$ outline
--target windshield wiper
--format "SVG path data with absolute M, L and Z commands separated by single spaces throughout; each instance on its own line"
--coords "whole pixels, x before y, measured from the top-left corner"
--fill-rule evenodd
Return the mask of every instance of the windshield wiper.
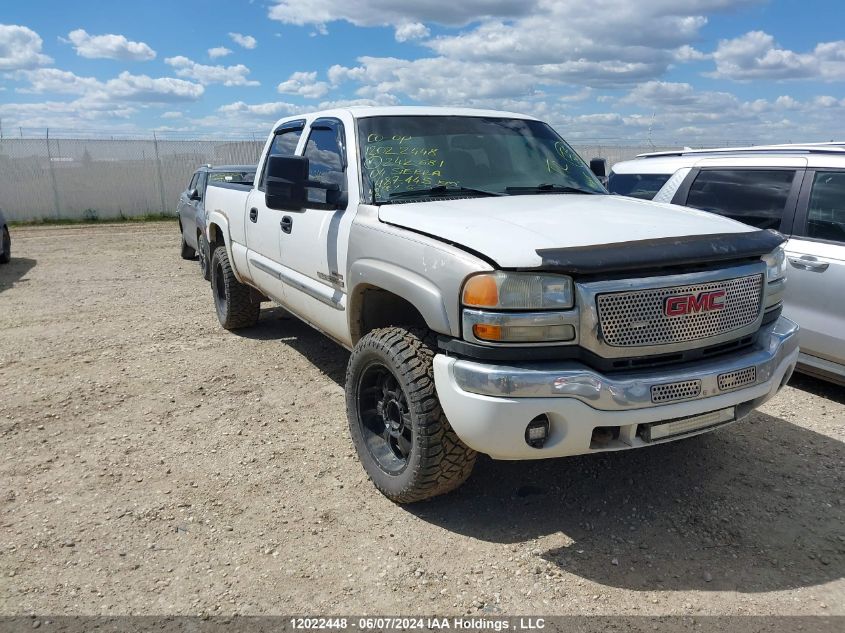
M 505 192 L 512 195 L 517 194 L 550 193 L 576 193 L 593 195 L 601 193 L 599 192 L 570 186 L 547 183 L 542 183 L 535 186 L 516 186 L 506 187 Z
M 501 196 L 505 195 L 504 193 L 484 190 L 459 186 L 454 186 L 438 185 L 430 188 L 397 192 L 392 193 L 388 196 L 389 200 L 419 197 L 425 197 L 447 194 L 473 194 L 487 196 Z

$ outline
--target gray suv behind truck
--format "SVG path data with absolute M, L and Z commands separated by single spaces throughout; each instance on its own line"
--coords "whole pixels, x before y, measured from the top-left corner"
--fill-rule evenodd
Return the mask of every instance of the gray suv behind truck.
M 204 203 L 207 185 L 212 182 L 251 184 L 255 173 L 255 165 L 229 165 L 213 167 L 205 164 L 194 172 L 186 188 L 180 196 L 177 206 L 177 212 L 181 236 L 180 253 L 182 258 L 190 260 L 198 258 L 202 275 L 206 280 L 210 280 L 209 271 L 210 253 L 205 228 L 206 224 Z

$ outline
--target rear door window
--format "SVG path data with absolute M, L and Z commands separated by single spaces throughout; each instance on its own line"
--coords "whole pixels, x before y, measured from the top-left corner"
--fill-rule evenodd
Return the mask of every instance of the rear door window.
M 845 172 L 816 172 L 814 178 L 807 214 L 806 237 L 831 241 L 845 244 Z
M 686 202 L 687 206 L 716 213 L 762 229 L 779 229 L 789 199 L 796 171 L 791 169 L 769 170 L 743 169 L 705 169 L 700 171 L 691 186 Z
M 625 196 L 649 200 L 653 199 L 657 193 L 670 178 L 670 174 L 617 174 L 611 171 L 608 181 L 608 189 L 610 192 Z

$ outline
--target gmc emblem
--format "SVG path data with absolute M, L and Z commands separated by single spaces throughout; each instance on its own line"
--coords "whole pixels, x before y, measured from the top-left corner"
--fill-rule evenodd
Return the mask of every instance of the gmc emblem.
M 674 317 L 699 313 L 723 310 L 725 308 L 726 290 L 703 291 L 695 295 L 691 294 L 671 296 L 667 297 L 664 302 L 664 314 L 668 317 Z

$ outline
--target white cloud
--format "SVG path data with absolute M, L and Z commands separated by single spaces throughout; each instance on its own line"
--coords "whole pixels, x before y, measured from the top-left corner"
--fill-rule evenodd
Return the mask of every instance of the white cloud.
M 699 61 L 711 58 L 712 56 L 696 49 L 689 45 L 682 45 L 673 52 L 676 60 L 683 63 L 690 62 Z
M 490 19 L 466 31 L 434 38 L 425 43 L 438 55 L 460 60 L 520 64 L 531 70 L 541 68 L 544 75 L 553 75 L 562 80 L 585 85 L 632 83 L 659 77 L 674 63 L 688 61 L 701 55 L 689 45 L 698 38 L 708 18 L 702 13 L 723 10 L 731 5 L 721 0 L 700 0 L 696 2 L 672 3 L 662 0 L 645 3 L 633 3 L 628 0 L 596 0 L 589 11 L 582 11 L 583 4 L 572 0 L 546 0 L 528 15 L 514 20 Z
M 325 82 L 316 80 L 317 72 L 294 72 L 288 79 L 280 83 L 277 88 L 278 93 L 298 95 L 306 98 L 313 99 L 319 98 L 325 95 L 329 90 L 330 86 Z
M 43 43 L 41 37 L 34 31 L 24 26 L 0 24 L 0 70 L 14 70 L 34 68 L 52 63 L 52 59 L 41 52 Z
M 286 23 L 300 25 L 324 25 L 333 21 L 346 21 L 357 26 L 398 26 L 409 22 L 432 23 L 460 26 L 492 16 L 513 17 L 529 14 L 543 3 L 538 0 L 464 0 L 460 3 L 453 0 L 428 0 L 409 3 L 401 0 L 376 0 L 364 3 L 345 0 L 310 0 L 306 11 L 298 0 L 275 0 L 275 5 L 269 9 L 269 18 Z
M 373 107 L 398 105 L 400 102 L 398 98 L 393 95 L 387 94 L 381 94 L 378 98 L 370 99 L 363 98 L 355 99 L 344 99 L 325 101 L 319 103 L 318 108 L 322 110 L 329 109 L 355 107 Z
M 759 80 L 814 79 L 828 81 L 836 81 L 845 79 L 845 40 L 820 43 L 811 52 L 799 53 L 779 46 L 772 35 L 762 31 L 751 31 L 737 38 L 721 40 L 713 56 L 717 68 L 710 76 L 738 80 Z
M 153 78 L 146 75 L 134 75 L 125 71 L 114 78 L 103 82 L 93 77 L 82 77 L 71 72 L 52 68 L 26 71 L 20 71 L 14 76 L 29 81 L 29 86 L 18 90 L 21 92 L 75 94 L 81 95 L 90 102 L 109 103 L 123 101 L 162 103 L 174 101 L 193 101 L 199 99 L 204 92 L 203 86 L 183 80 L 169 77 Z
M 131 106 L 109 103 L 92 102 L 85 99 L 77 99 L 69 102 L 43 101 L 35 103 L 0 103 L 0 117 L 14 127 L 35 128 L 60 128 L 78 130 L 89 128 L 101 130 L 107 125 L 114 130 L 131 127 L 131 117 L 137 114 L 137 109 Z
M 242 101 L 240 101 L 218 107 L 218 111 L 224 114 L 248 114 L 264 116 L 281 116 L 302 111 L 302 106 L 298 106 L 287 102 L 270 102 L 254 104 L 247 104 Z
M 180 106 L 161 107 L 156 122 L 207 130 L 211 135 L 253 134 L 261 136 L 279 116 L 322 108 L 410 103 L 487 107 L 530 113 L 549 121 L 573 140 L 593 138 L 667 141 L 682 145 L 756 141 L 803 141 L 845 136 L 845 98 L 835 81 L 845 80 L 845 41 L 831 41 L 792 50 L 778 44 L 773 36 L 756 30 L 716 44 L 705 40 L 707 20 L 716 12 L 729 12 L 764 0 L 648 0 L 639 4 L 624 0 L 594 0 L 587 11 L 582 0 L 424 0 L 409 4 L 403 0 L 309 0 L 307 9 L 293 0 L 271 0 L 269 12 L 273 20 L 305 27 L 303 34 L 325 34 L 334 22 L 344 21 L 357 26 L 390 29 L 396 41 L 415 43 L 431 51 L 419 59 L 369 56 L 321 70 L 295 73 L 277 85 L 277 91 L 309 106 L 277 101 L 263 103 L 233 102 L 200 117 L 180 116 Z M 110 79 L 80 76 L 55 68 L 38 68 L 51 61 L 42 54 L 40 37 L 28 30 L 29 54 L 3 47 L 3 30 L 0 26 L 0 68 L 14 71 L 5 77 L 23 82 L 17 91 L 69 95 L 70 103 L 14 104 L 0 106 L 4 120 L 69 120 L 76 112 L 81 125 L 100 116 L 117 127 L 156 104 L 197 100 L 207 85 L 217 83 L 234 86 L 255 85 L 246 66 L 204 65 L 182 56 L 165 59 L 180 79 L 124 75 Z M 722 89 L 699 90 L 693 78 L 688 83 L 665 80 L 671 68 L 712 62 L 715 78 L 755 82 L 755 97 L 747 100 Z M 831 82 L 831 89 L 790 94 L 761 82 L 800 79 Z M 256 47 L 255 37 L 234 33 L 229 35 L 239 46 Z M 230 48 L 219 46 L 207 50 L 211 60 L 231 54 Z M 448 26 L 433 37 L 434 25 Z
M 107 92 L 110 98 L 142 102 L 159 103 L 174 101 L 195 101 L 203 95 L 204 89 L 202 85 L 179 79 L 168 77 L 154 78 L 144 75 L 133 75 L 128 72 L 121 72 L 116 79 L 108 80 L 105 84 Z
M 227 56 L 233 52 L 230 49 L 223 46 L 219 46 L 208 49 L 208 54 L 211 59 L 215 59 Z
M 231 32 L 227 35 L 229 35 L 233 42 L 246 49 L 252 49 L 256 48 L 257 44 L 257 39 L 250 35 L 246 35 L 239 33 L 235 32 Z
M 35 93 L 86 94 L 104 90 L 105 85 L 94 77 L 82 77 L 71 72 L 53 68 L 43 68 L 35 70 L 15 72 L 15 78 L 26 81 L 30 84 L 16 91 L 23 93 Z
M 395 26 L 395 37 L 396 41 L 401 42 L 426 38 L 430 35 L 430 29 L 420 22 L 409 22 Z
M 622 103 L 649 107 L 660 105 L 678 107 L 696 103 L 697 96 L 692 85 L 688 83 L 682 83 L 658 81 L 649 81 L 638 85 L 619 101 Z
M 672 121 L 671 126 L 680 126 L 695 121 L 699 123 L 722 121 L 753 121 L 758 115 L 771 110 L 773 104 L 762 99 L 749 102 L 743 102 L 733 94 L 722 91 L 698 91 L 689 83 L 650 81 L 639 85 L 618 101 L 619 104 L 633 106 L 655 116 L 660 122 Z
M 584 87 L 580 91 L 564 95 L 559 97 L 559 101 L 567 103 L 574 103 L 586 101 L 593 96 L 593 89 L 589 87 Z
M 650 81 L 637 86 L 616 102 L 614 110 L 605 117 L 591 115 L 562 118 L 573 139 L 583 136 L 611 136 L 621 138 L 643 138 L 649 130 L 661 142 L 676 145 L 724 145 L 755 142 L 806 142 L 844 135 L 845 100 L 831 97 L 816 97 L 803 101 L 787 94 L 770 100 L 759 98 L 745 102 L 729 92 L 697 90 L 689 83 Z M 621 120 L 611 116 L 621 112 Z
M 361 65 L 354 67 L 334 66 L 329 69 L 328 76 L 333 85 L 352 80 L 361 84 L 356 93 L 359 98 L 377 98 L 383 94 L 405 96 L 417 102 L 444 105 L 480 105 L 484 100 L 522 97 L 533 94 L 535 90 L 536 78 L 519 66 L 504 64 L 472 63 L 443 58 L 425 58 L 414 60 L 407 60 L 396 58 L 362 57 L 357 60 Z
M 813 98 L 813 105 L 820 108 L 845 107 L 845 98 L 840 99 L 827 95 L 820 95 Z
M 793 110 L 797 110 L 801 108 L 801 103 L 797 100 L 791 96 L 787 95 L 782 95 L 777 98 L 774 103 L 775 106 L 782 109 Z
M 131 41 L 121 34 L 90 35 L 83 29 L 77 29 L 70 32 L 66 41 L 72 43 L 78 55 L 87 58 L 99 58 L 129 61 L 148 61 L 156 58 L 156 53 L 147 43 Z
M 230 66 L 212 66 L 200 64 L 184 56 L 176 56 L 164 59 L 165 63 L 173 67 L 177 76 L 189 78 L 204 85 L 218 83 L 227 86 L 259 86 L 260 82 L 248 79 L 247 76 L 250 72 L 249 68 L 242 64 Z
M 707 54 L 694 48 L 709 13 L 732 10 L 759 0 L 691 0 L 683 3 L 667 0 L 633 3 L 628 0 L 595 0 L 585 12 L 581 0 L 538 0 L 458 3 L 435 0 L 408 5 L 398 0 L 376 0 L 363 7 L 338 0 L 314 0 L 308 11 L 296 11 L 294 2 L 280 1 L 270 10 L 272 18 L 295 24 L 324 24 L 336 19 L 362 26 L 394 25 L 397 40 L 420 37 L 434 55 L 420 59 L 366 57 L 358 67 L 333 66 L 327 73 L 333 86 L 343 81 L 358 82 L 356 97 L 370 98 L 383 92 L 424 102 L 459 104 L 467 100 L 479 104 L 494 98 L 522 99 L 527 95 L 533 100 L 548 89 L 614 89 L 658 79 L 674 65 L 707 59 Z M 430 38 L 426 22 L 469 26 L 458 32 Z
M 249 104 L 241 100 L 218 107 L 214 113 L 200 118 L 185 120 L 193 130 L 200 128 L 208 130 L 217 137 L 231 135 L 243 137 L 251 136 L 256 139 L 264 140 L 271 125 L 281 117 L 313 109 L 285 102 L 270 102 Z

